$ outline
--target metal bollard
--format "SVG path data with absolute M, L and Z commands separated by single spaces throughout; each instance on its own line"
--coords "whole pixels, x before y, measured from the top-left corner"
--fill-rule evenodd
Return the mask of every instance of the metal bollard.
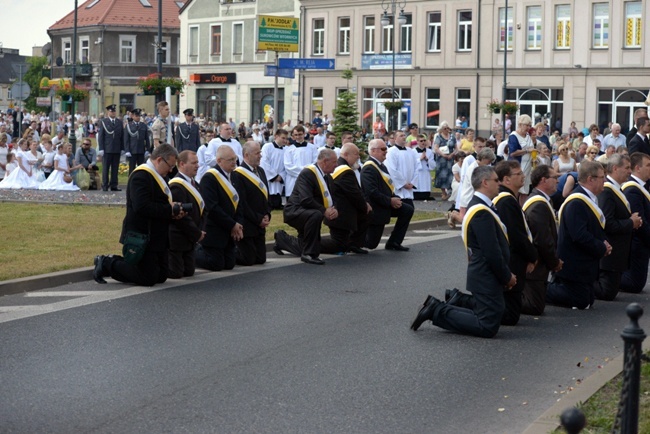
M 586 420 L 585 416 L 583 412 L 577 408 L 573 407 L 567 409 L 561 414 L 560 421 L 562 426 L 568 434 L 576 434 L 580 433 L 586 424 Z
M 621 396 L 615 421 L 612 429 L 612 433 L 630 434 L 636 434 L 638 430 L 639 397 L 640 383 L 640 368 L 642 352 L 642 343 L 646 336 L 644 332 L 640 327 L 638 321 L 643 313 L 643 308 L 637 303 L 632 303 L 626 308 L 626 312 L 631 321 L 622 331 L 621 336 L 624 341 L 624 355 L 623 382 Z

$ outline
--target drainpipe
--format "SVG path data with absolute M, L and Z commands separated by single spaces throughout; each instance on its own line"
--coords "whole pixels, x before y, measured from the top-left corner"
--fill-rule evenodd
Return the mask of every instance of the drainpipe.
M 476 98 L 474 122 L 475 124 L 474 131 L 475 129 L 475 137 L 479 135 L 478 125 L 479 109 L 479 99 L 480 71 L 481 35 L 481 0 L 478 0 L 478 12 L 477 12 L 478 30 L 477 58 L 476 88 Z

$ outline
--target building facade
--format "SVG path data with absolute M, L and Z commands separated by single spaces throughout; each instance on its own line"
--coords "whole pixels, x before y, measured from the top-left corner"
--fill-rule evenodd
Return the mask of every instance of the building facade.
M 180 50 L 180 76 L 193 84 L 181 98 L 181 107 L 190 107 L 214 121 L 226 121 L 231 117 L 236 123 L 268 119 L 274 105 L 274 77 L 264 75 L 266 65 L 275 63 L 275 52 L 257 50 L 258 15 L 268 15 L 298 17 L 300 12 L 299 2 L 295 0 L 258 1 L 244 0 L 217 1 L 212 0 L 189 0 L 180 13 L 180 33 L 182 42 Z M 278 113 L 274 120 L 296 119 L 298 112 L 298 75 L 296 71 L 296 79 L 278 78 Z M 279 53 L 279 57 L 291 57 L 292 53 Z
M 519 103 L 520 112 L 536 118 L 547 118 L 552 127 L 559 126 L 566 131 L 573 120 L 579 128 L 595 122 L 603 128 L 610 121 L 621 123 L 624 132 L 631 127 L 634 108 L 644 107 L 649 87 L 650 59 L 644 54 L 650 40 L 647 16 L 650 11 L 650 1 L 551 0 L 510 1 L 506 18 L 505 1 L 431 0 L 427 1 L 411 0 L 404 2 L 402 24 L 389 14 L 389 25 L 381 25 L 383 11 L 379 2 L 364 0 L 302 0 L 304 28 L 300 57 L 336 58 L 336 71 L 304 71 L 301 82 L 301 117 L 310 120 L 314 112 L 330 113 L 335 106 L 337 94 L 349 84 L 339 71 L 349 65 L 354 74 L 350 86 L 357 94 L 363 125 L 369 128 L 377 114 L 386 119 L 384 103 L 393 99 L 393 54 L 395 67 L 395 98 L 405 102 L 399 117 L 400 126 L 413 121 L 426 129 L 435 129 L 443 119 L 452 124 L 457 117 L 466 116 L 470 126 L 487 135 L 495 115 L 490 115 L 486 106 L 491 99 L 503 100 L 504 58 L 506 63 L 507 99 Z

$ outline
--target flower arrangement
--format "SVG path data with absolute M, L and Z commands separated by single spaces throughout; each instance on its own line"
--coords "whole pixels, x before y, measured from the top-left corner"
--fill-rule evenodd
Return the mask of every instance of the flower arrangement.
M 402 108 L 404 105 L 403 101 L 399 100 L 397 100 L 393 102 L 392 101 L 384 102 L 384 105 L 386 109 L 390 111 L 394 110 L 398 110 Z
M 89 94 L 88 91 L 80 89 L 74 88 L 75 89 L 69 88 L 61 88 L 56 91 L 56 96 L 60 98 L 65 102 L 69 101 L 71 96 L 73 101 L 78 102 L 83 101 L 88 98 Z
M 507 114 L 512 114 L 516 113 L 519 109 L 519 107 L 517 103 L 512 101 L 505 101 L 502 105 L 502 107 L 503 111 Z
M 494 99 L 489 101 L 487 105 L 487 109 L 490 113 L 495 114 L 499 114 L 502 108 L 502 104 L 498 100 Z
M 137 87 L 141 89 L 145 95 L 151 95 L 164 94 L 166 87 L 170 87 L 172 94 L 178 94 L 183 93 L 184 87 L 187 83 L 183 80 L 177 77 L 161 77 L 157 72 L 140 78 L 137 83 Z

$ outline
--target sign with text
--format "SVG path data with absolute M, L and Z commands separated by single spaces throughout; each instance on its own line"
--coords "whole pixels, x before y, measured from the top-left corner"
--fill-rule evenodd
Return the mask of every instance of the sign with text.
M 299 25 L 299 18 L 264 15 L 258 15 L 257 19 L 258 25 L 258 50 L 263 50 L 281 52 L 299 52 L 299 47 L 300 34 Z
M 335 69 L 335 59 L 327 58 L 322 59 L 306 58 L 280 58 L 278 63 L 280 68 L 297 69 L 326 69 Z
M 362 55 L 362 69 L 392 69 L 393 65 L 393 54 L 368 54 L 366 55 Z M 399 54 L 395 53 L 395 69 L 408 69 L 412 68 L 412 56 L 410 53 L 404 54 Z
M 237 84 L 236 73 L 204 73 L 202 74 L 190 74 L 190 82 L 197 84 Z
M 288 78 L 293 79 L 295 78 L 295 70 L 293 69 L 282 68 L 278 68 L 274 65 L 265 65 L 265 76 L 270 76 L 275 77 L 276 71 L 277 70 L 278 77 Z
M 51 101 L 50 97 L 37 97 L 36 100 L 36 105 L 38 106 L 47 107 L 51 105 Z

